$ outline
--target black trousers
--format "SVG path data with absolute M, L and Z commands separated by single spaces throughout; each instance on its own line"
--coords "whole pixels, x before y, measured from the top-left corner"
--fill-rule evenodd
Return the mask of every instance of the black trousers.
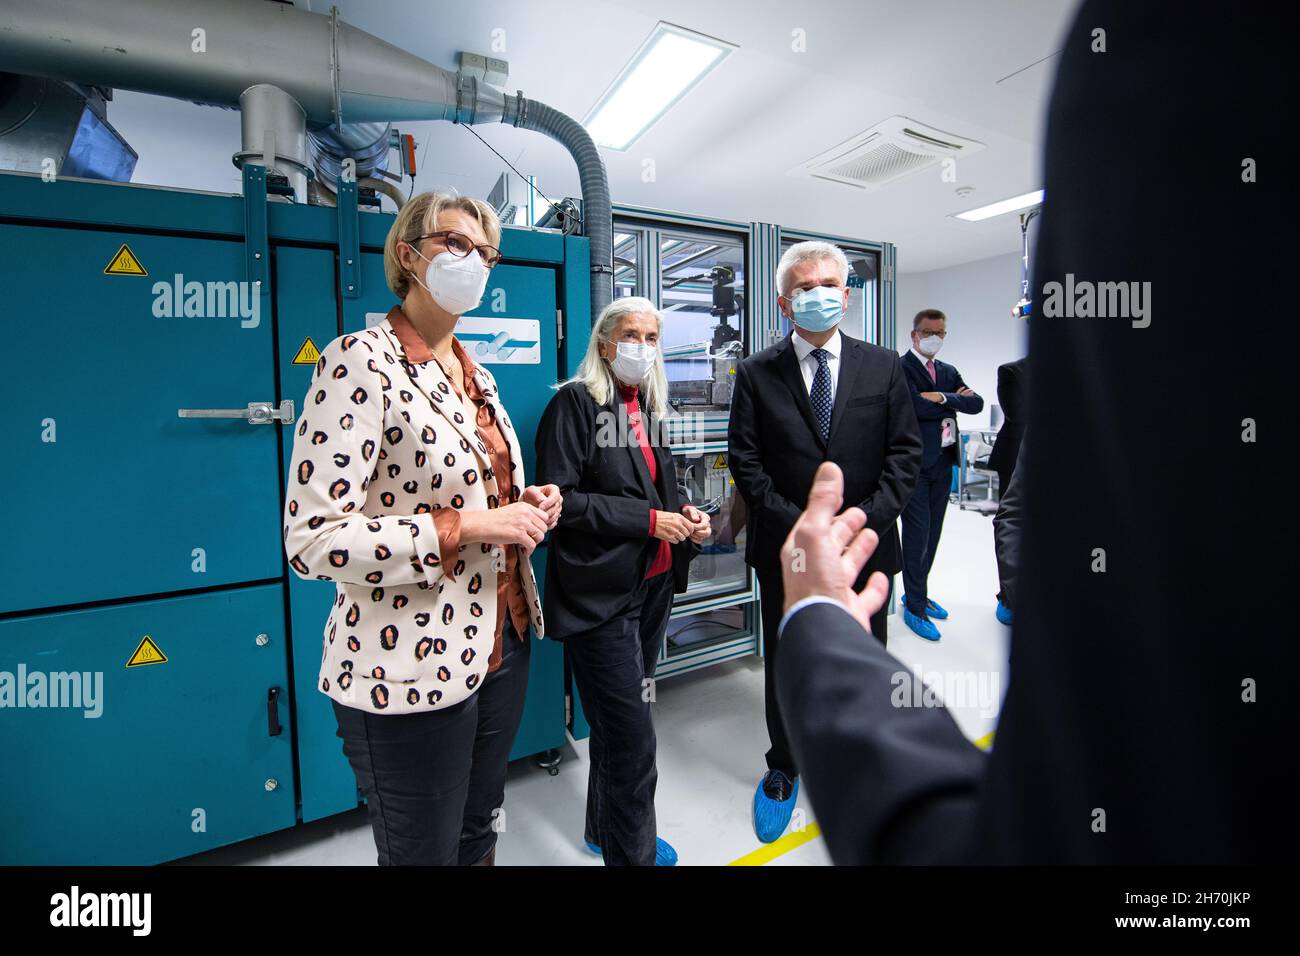
M 1009 486 L 1012 473 L 1014 469 L 1014 464 L 1010 467 L 997 470 L 998 480 L 999 497 L 1001 497 Z
M 636 599 L 625 613 L 591 630 L 564 638 L 574 677 L 591 732 L 589 744 L 590 762 L 584 839 L 600 847 L 606 865 L 655 865 L 657 828 L 654 801 L 657 780 L 656 739 L 652 719 L 652 681 L 673 601 L 673 574 L 669 572 L 639 583 Z
M 388 715 L 372 713 L 333 702 L 343 747 L 367 804 L 380 865 L 469 865 L 479 862 L 494 848 L 501 825 L 497 811 L 503 804 L 507 761 L 522 717 L 529 667 L 530 641 L 520 641 L 508 614 L 503 629 L 502 662 L 471 697 L 448 708 L 413 714 Z
M 1014 461 L 1012 466 L 1007 468 L 998 470 L 999 492 L 999 498 L 1005 494 L 1010 485 L 1011 478 L 1014 471 Z M 999 589 L 996 598 L 1000 603 L 1006 603 L 1005 599 L 1005 588 L 1002 578 L 1002 569 L 1000 565 L 999 570 Z
M 920 616 L 924 616 L 928 598 L 928 575 L 932 567 L 942 530 L 952 484 L 952 462 L 941 456 L 936 464 L 921 470 L 913 494 L 901 514 L 904 592 L 908 609 Z
M 775 689 L 776 661 L 779 645 L 778 627 L 783 614 L 784 593 L 781 575 L 759 571 L 758 576 L 764 649 L 765 683 L 765 713 L 770 745 L 766 758 L 768 770 L 779 770 L 792 780 L 797 776 L 797 768 L 780 712 Z M 868 620 L 872 633 L 883 645 L 887 645 L 888 597 L 884 606 Z M 892 595 L 893 580 L 890 575 L 890 591 Z

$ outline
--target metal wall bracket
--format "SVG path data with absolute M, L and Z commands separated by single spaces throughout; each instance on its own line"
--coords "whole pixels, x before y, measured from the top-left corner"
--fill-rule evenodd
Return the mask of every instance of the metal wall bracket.
M 336 6 L 330 6 L 330 30 L 331 34 L 330 65 L 333 100 L 332 104 L 333 124 L 335 128 L 341 130 L 344 125 L 341 106 L 340 66 L 338 45 L 339 31 L 339 12 Z
M 269 269 L 269 251 L 267 209 L 267 177 L 265 167 L 254 163 L 248 163 L 243 166 L 244 225 L 246 254 L 246 269 L 247 281 L 253 284 L 253 291 L 260 296 L 270 296 Z
M 357 185 L 356 180 L 348 180 L 341 177 L 338 181 L 337 204 L 339 248 L 339 291 L 342 298 L 353 299 L 361 296 L 361 282 Z

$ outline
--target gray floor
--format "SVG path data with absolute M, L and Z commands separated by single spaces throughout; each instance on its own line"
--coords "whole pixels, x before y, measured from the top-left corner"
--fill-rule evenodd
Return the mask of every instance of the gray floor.
M 659 776 L 657 803 L 660 834 L 677 848 L 683 865 L 822 865 L 830 863 L 806 790 L 801 790 L 795 822 L 803 827 L 767 848 L 754 838 L 749 812 L 767 744 L 763 712 L 763 663 L 751 657 L 668 679 L 658 687 L 656 718 Z M 890 618 L 889 651 L 936 686 L 964 699 L 951 711 L 966 737 L 987 744 L 1004 684 L 1009 631 L 992 616 L 997 588 L 990 517 L 950 507 L 930 586 L 931 595 L 951 612 L 950 620 L 937 623 L 944 637 L 937 643 L 924 642 L 905 627 L 897 614 Z M 601 865 L 581 844 L 586 778 L 586 740 L 569 743 L 558 776 L 521 761 L 511 765 L 497 865 Z M 363 809 L 194 857 L 184 862 L 262 865 L 375 864 L 375 850 Z

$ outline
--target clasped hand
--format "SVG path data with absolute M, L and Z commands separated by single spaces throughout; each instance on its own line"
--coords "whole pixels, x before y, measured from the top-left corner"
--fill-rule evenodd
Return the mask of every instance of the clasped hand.
M 544 539 L 546 533 L 555 527 L 561 514 L 563 499 L 557 486 L 550 484 L 543 486 L 530 486 L 525 489 L 520 500 L 500 507 L 483 511 L 462 513 L 460 541 L 519 546 L 529 556 Z
M 709 516 L 690 504 L 683 506 L 680 514 L 664 511 L 656 511 L 654 537 L 675 544 L 688 538 L 695 543 L 701 543 L 711 535 L 711 522 Z

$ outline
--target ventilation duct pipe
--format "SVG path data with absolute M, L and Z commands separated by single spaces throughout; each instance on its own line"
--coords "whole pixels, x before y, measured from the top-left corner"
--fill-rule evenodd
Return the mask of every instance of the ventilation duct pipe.
M 249 87 L 264 85 L 280 89 L 300 105 L 308 131 L 346 128 L 345 124 L 438 120 L 470 124 L 501 122 L 543 133 L 567 148 L 578 166 L 583 203 L 584 231 L 591 243 L 591 305 L 594 319 L 612 297 L 612 213 L 604 165 L 589 136 L 579 122 L 518 92 L 512 95 L 434 65 L 330 15 L 317 14 L 267 0 L 227 0 L 219 5 L 202 0 L 0 0 L 0 62 L 10 71 L 237 108 Z M 263 149 L 245 142 L 244 151 Z

